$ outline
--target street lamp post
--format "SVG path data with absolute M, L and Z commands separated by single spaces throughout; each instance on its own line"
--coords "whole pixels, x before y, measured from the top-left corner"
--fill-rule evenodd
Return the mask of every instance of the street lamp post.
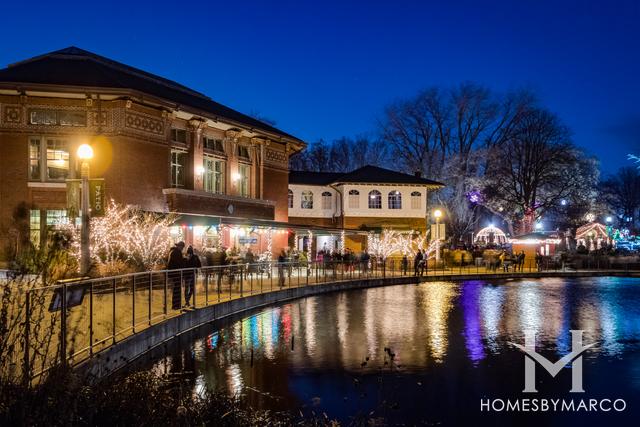
M 89 178 L 89 161 L 93 156 L 93 149 L 87 144 L 81 144 L 77 151 L 78 158 L 81 160 L 81 194 L 82 198 L 81 203 L 81 210 L 82 214 L 81 219 L 81 274 L 86 275 L 90 268 L 90 246 L 89 242 L 90 228 Z
M 440 228 L 439 225 L 440 219 L 442 215 L 442 211 L 438 209 L 436 209 L 433 213 L 434 216 L 436 220 L 436 237 L 435 235 L 436 241 L 436 267 L 439 262 L 440 258 L 440 231 L 439 233 Z

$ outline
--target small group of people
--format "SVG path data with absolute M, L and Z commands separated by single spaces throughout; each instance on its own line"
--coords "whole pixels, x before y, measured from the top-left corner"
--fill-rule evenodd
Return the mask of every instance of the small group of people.
M 416 254 L 414 258 L 414 276 L 423 276 L 427 270 L 428 264 L 428 259 L 426 255 L 426 250 L 424 254 L 420 248 Z M 404 255 L 402 261 L 402 267 L 405 274 L 407 269 L 408 264 L 408 260 L 406 255 Z
M 497 271 L 500 267 L 504 272 L 508 272 L 513 265 L 513 271 L 523 271 L 525 262 L 525 258 L 526 256 L 524 250 L 516 254 L 510 254 L 503 250 L 497 258 L 490 261 L 489 264 L 489 270 Z
M 191 245 L 187 247 L 186 256 L 183 253 L 185 247 L 185 243 L 181 241 L 175 244 L 170 250 L 167 265 L 167 270 L 181 270 L 183 271 L 172 272 L 168 273 L 170 282 L 172 285 L 172 309 L 177 310 L 181 309 L 182 288 L 184 284 L 185 307 L 190 307 L 192 303 L 191 299 L 194 295 L 195 289 L 196 269 L 203 267 L 201 261 Z M 195 297 L 193 302 L 195 305 Z

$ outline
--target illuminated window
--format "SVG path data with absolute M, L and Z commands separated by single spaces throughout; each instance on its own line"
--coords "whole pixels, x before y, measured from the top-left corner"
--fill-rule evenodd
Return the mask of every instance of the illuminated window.
M 310 191 L 303 191 L 301 197 L 301 208 L 304 209 L 313 209 L 313 193 Z
M 380 192 L 376 190 L 371 190 L 373 191 L 369 192 L 368 205 L 369 209 L 381 209 L 382 207 L 381 198 L 381 194 Z
M 185 172 L 187 153 L 183 151 L 177 150 L 171 150 L 171 187 L 184 187 L 185 183 Z
M 288 192 L 288 208 L 292 209 L 293 208 L 294 198 L 292 190 L 289 189 Z
M 411 193 L 411 208 L 414 209 L 421 209 L 422 207 L 421 197 L 421 193 L 416 191 Z
M 67 210 L 46 210 L 46 225 L 49 227 L 54 227 L 66 224 L 68 222 L 67 217 Z
M 239 180 L 239 192 L 240 196 L 245 197 L 250 197 L 250 170 L 251 166 L 249 165 L 240 163 L 238 166 Z
M 39 138 L 31 138 L 29 148 L 29 180 L 35 180 L 39 181 L 42 179 L 41 170 L 41 144 Z
M 40 213 L 40 210 L 36 209 L 31 209 L 30 212 L 30 238 L 31 242 L 35 247 L 39 247 L 41 239 Z
M 57 228 L 60 226 L 68 223 L 67 214 L 67 210 L 47 210 L 31 209 L 30 214 L 29 228 L 30 234 L 30 240 L 35 247 L 39 247 L 44 236 L 42 235 L 43 230 L 46 232 Z M 43 215 L 45 220 L 44 224 L 42 223 Z
M 66 140 L 54 139 L 47 139 L 46 144 L 46 164 L 47 180 L 56 180 L 60 181 L 68 178 L 69 172 L 69 154 L 68 143 Z
M 32 181 L 63 181 L 69 177 L 70 167 L 69 145 L 68 141 L 64 139 L 37 137 L 29 137 L 29 179 Z
M 225 161 L 208 156 L 204 156 L 204 190 L 208 192 L 220 194 L 224 193 L 224 181 Z
M 388 193 L 388 208 L 391 209 L 402 209 L 402 202 L 401 193 L 398 191 L 392 191 Z
M 322 195 L 322 209 L 325 210 L 330 210 L 332 207 L 332 194 L 329 192 L 323 192 Z
M 358 209 L 359 207 L 359 200 L 360 194 L 358 190 L 350 190 L 348 194 L 348 205 L 350 209 Z

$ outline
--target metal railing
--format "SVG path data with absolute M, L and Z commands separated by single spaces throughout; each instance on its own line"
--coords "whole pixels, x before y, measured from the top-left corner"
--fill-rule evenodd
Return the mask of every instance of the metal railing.
M 190 269 L 153 271 L 59 283 L 55 286 L 27 289 L 24 294 L 24 307 L 19 314 L 23 318 L 21 336 L 23 353 L 22 362 L 16 360 L 12 367 L 28 382 L 58 364 L 76 364 L 123 339 L 185 311 L 252 295 L 284 289 L 348 280 L 414 276 L 434 276 L 446 278 L 461 275 L 482 276 L 503 274 L 569 271 L 640 271 L 640 263 L 614 264 L 610 260 L 592 258 L 578 265 L 542 259 L 538 262 L 534 260 L 521 264 L 493 260 L 459 265 L 435 264 L 415 266 L 412 259 L 389 258 L 385 260 L 372 258 L 367 260 L 313 262 L 261 262 L 253 264 L 233 264 Z

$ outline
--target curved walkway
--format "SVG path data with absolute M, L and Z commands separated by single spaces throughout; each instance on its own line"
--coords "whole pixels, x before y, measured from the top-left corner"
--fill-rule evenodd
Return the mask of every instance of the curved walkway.
M 342 280 L 338 275 L 333 281 L 315 282 L 309 284 L 265 290 L 258 293 L 245 293 L 241 297 L 239 292 L 232 292 L 226 300 L 205 305 L 195 309 L 182 311 L 114 343 L 93 356 L 85 359 L 77 365 L 79 370 L 95 378 L 104 377 L 125 366 L 145 353 L 178 335 L 213 321 L 254 309 L 295 299 L 330 292 L 373 287 L 432 281 L 489 280 L 517 279 L 522 278 L 611 276 L 640 277 L 640 272 L 631 272 L 623 270 L 553 271 L 495 272 L 489 271 L 481 272 L 445 271 L 434 271 L 427 275 L 420 277 L 408 275 L 390 275 L 378 273 Z

